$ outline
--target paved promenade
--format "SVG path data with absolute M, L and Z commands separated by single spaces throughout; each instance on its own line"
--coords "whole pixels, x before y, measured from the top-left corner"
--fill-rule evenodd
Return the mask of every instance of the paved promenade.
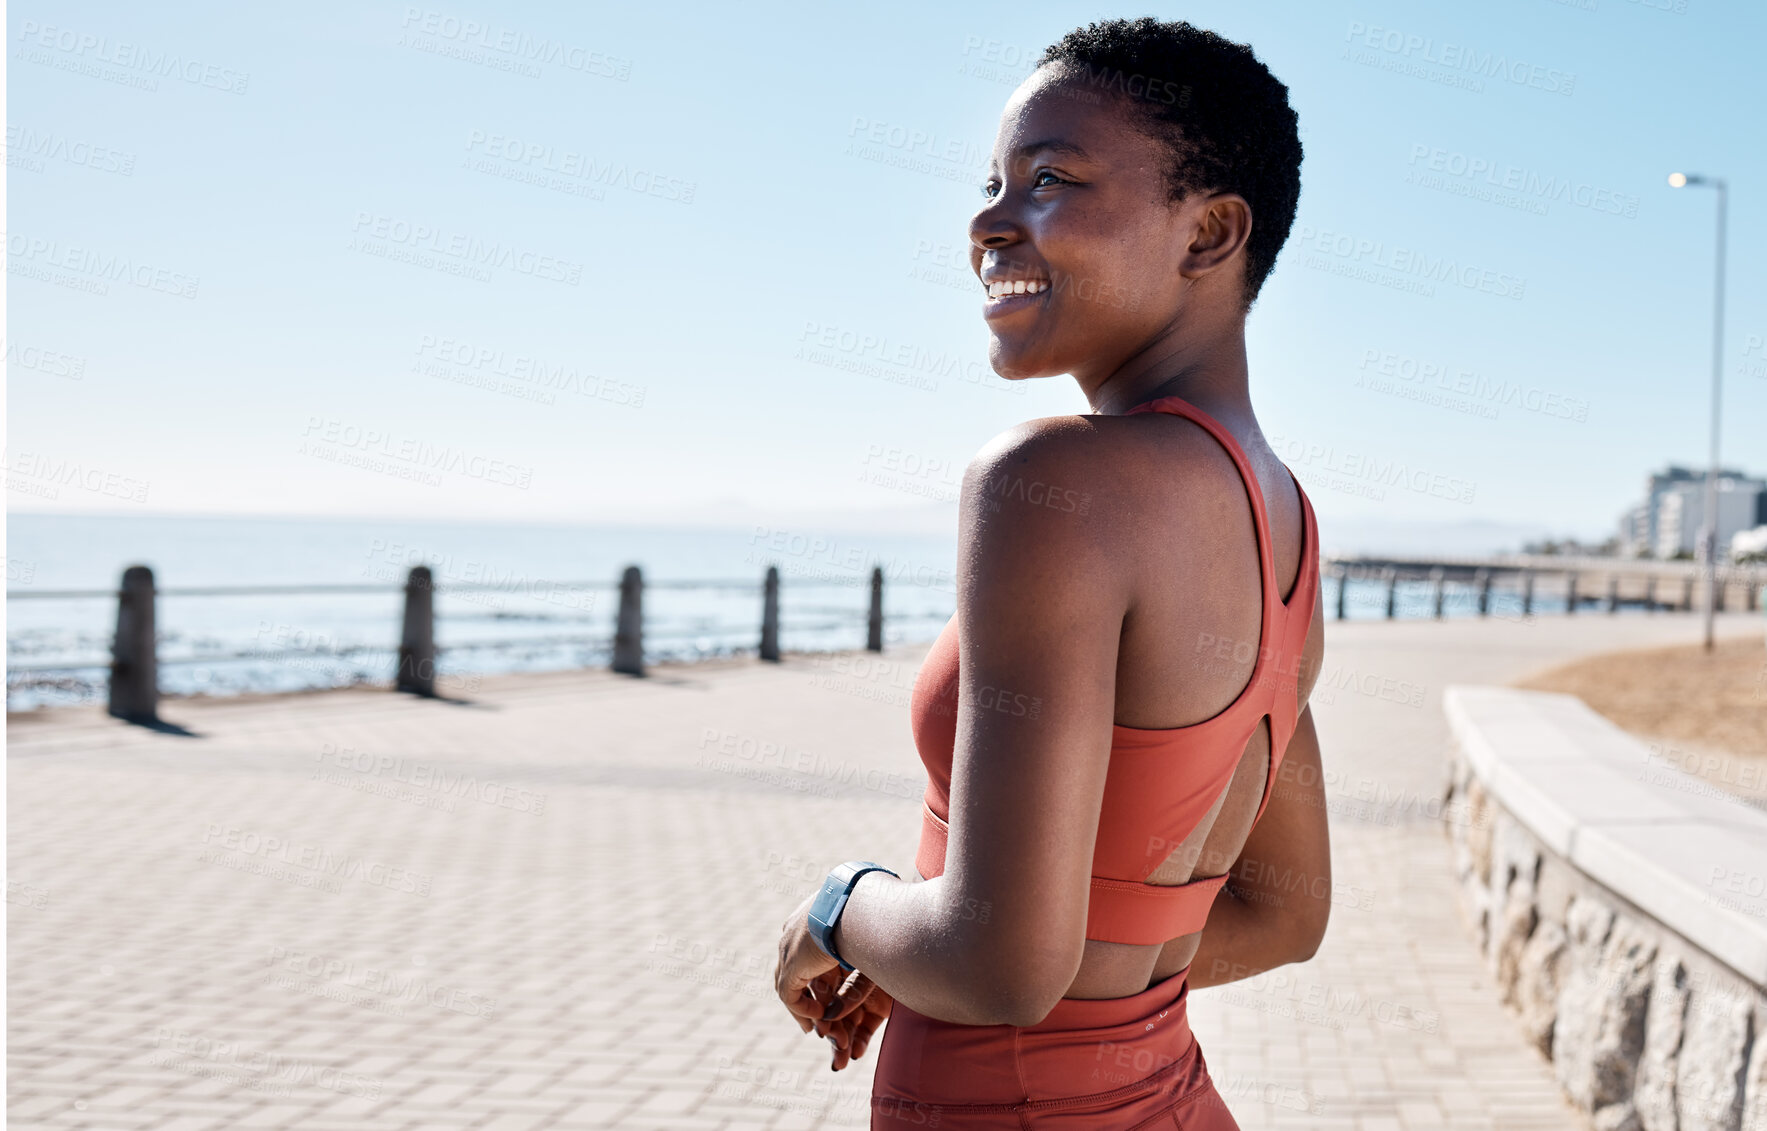
M 585 1129 L 793 1129 L 865 1127 L 872 1057 L 830 1075 L 826 1045 L 801 1033 L 772 996 L 769 974 L 779 921 L 836 861 L 867 856 L 902 868 L 912 861 L 921 777 L 908 734 L 907 701 L 921 648 L 894 654 L 708 665 L 632 680 L 597 672 L 489 679 L 463 703 L 424 702 L 372 690 L 165 706 L 184 734 L 122 726 L 87 708 L 15 719 L 9 725 L 10 1126 L 20 1128 Z M 1693 617 L 1584 616 L 1533 621 L 1332 624 L 1317 703 L 1333 816 L 1334 873 L 1343 889 L 1326 942 L 1312 962 L 1192 995 L 1193 1022 L 1219 1086 L 1244 1129 L 1580 1128 L 1581 1124 L 1500 1007 L 1451 901 L 1446 840 L 1437 818 L 1447 734 L 1438 703 L 1448 681 L 1500 682 L 1583 653 L 1694 639 Z M 1740 616 L 1725 631 L 1760 631 Z

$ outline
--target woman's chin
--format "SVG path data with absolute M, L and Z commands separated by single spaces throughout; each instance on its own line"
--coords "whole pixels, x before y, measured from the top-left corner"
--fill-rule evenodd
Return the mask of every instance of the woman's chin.
M 991 368 L 998 376 L 1009 381 L 1020 381 L 1055 375 L 1057 371 L 1046 364 L 1047 359 L 1039 358 L 1007 348 L 997 338 L 991 343 L 989 360 Z

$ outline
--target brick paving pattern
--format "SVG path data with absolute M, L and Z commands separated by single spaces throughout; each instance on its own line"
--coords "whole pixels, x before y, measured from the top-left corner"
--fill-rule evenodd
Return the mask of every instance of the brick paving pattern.
M 779 922 L 834 862 L 858 856 L 906 866 L 913 854 L 921 776 L 907 730 L 907 700 L 920 651 L 660 670 L 642 682 L 591 671 L 493 679 L 467 703 L 424 702 L 367 689 L 261 699 L 168 702 L 163 713 L 189 735 L 123 726 L 84 708 L 9 721 L 10 1126 L 197 1131 L 211 1128 L 782 1130 L 865 1127 L 872 1058 L 831 1075 L 825 1046 L 800 1032 L 772 997 L 769 974 Z M 1444 767 L 1440 691 L 1447 681 L 1499 681 L 1582 652 L 1670 642 L 1693 631 L 1687 617 L 1332 625 L 1317 705 L 1333 810 L 1334 873 L 1344 889 L 1326 942 L 1312 962 L 1192 995 L 1193 1023 L 1219 1087 L 1245 1129 L 1573 1128 L 1583 1126 L 1499 1006 L 1452 902 L 1446 842 L 1436 815 Z

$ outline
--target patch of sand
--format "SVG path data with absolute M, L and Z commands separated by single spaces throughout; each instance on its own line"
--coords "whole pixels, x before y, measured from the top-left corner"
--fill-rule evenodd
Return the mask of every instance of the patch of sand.
M 1767 651 L 1759 637 L 1719 642 L 1710 655 L 1697 645 L 1611 653 L 1580 660 L 1516 681 L 1519 687 L 1573 694 L 1620 727 L 1660 746 L 1666 761 L 1755 804 L 1767 804 Z

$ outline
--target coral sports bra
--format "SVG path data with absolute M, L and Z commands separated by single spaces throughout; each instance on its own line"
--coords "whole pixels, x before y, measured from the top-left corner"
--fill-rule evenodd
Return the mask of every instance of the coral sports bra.
M 1086 939 L 1140 945 L 1158 944 L 1202 930 L 1226 874 L 1175 885 L 1148 884 L 1146 880 L 1200 823 L 1226 789 L 1261 720 L 1270 719 L 1269 769 L 1254 824 L 1265 810 L 1284 753 L 1299 721 L 1298 675 L 1318 596 L 1318 539 L 1314 513 L 1297 480 L 1304 520 L 1301 565 L 1288 603 L 1280 600 L 1264 498 L 1241 447 L 1212 417 L 1177 397 L 1163 397 L 1129 410 L 1167 412 L 1187 418 L 1208 431 L 1230 454 L 1250 499 L 1258 545 L 1263 611 L 1255 670 L 1235 701 L 1209 720 L 1182 728 L 1144 729 L 1115 725 L 1093 857 Z M 943 873 L 949 833 L 949 795 L 956 734 L 959 675 L 957 617 L 952 617 L 930 650 L 913 686 L 911 716 L 915 745 L 928 774 L 916 864 L 921 876 L 931 879 Z

